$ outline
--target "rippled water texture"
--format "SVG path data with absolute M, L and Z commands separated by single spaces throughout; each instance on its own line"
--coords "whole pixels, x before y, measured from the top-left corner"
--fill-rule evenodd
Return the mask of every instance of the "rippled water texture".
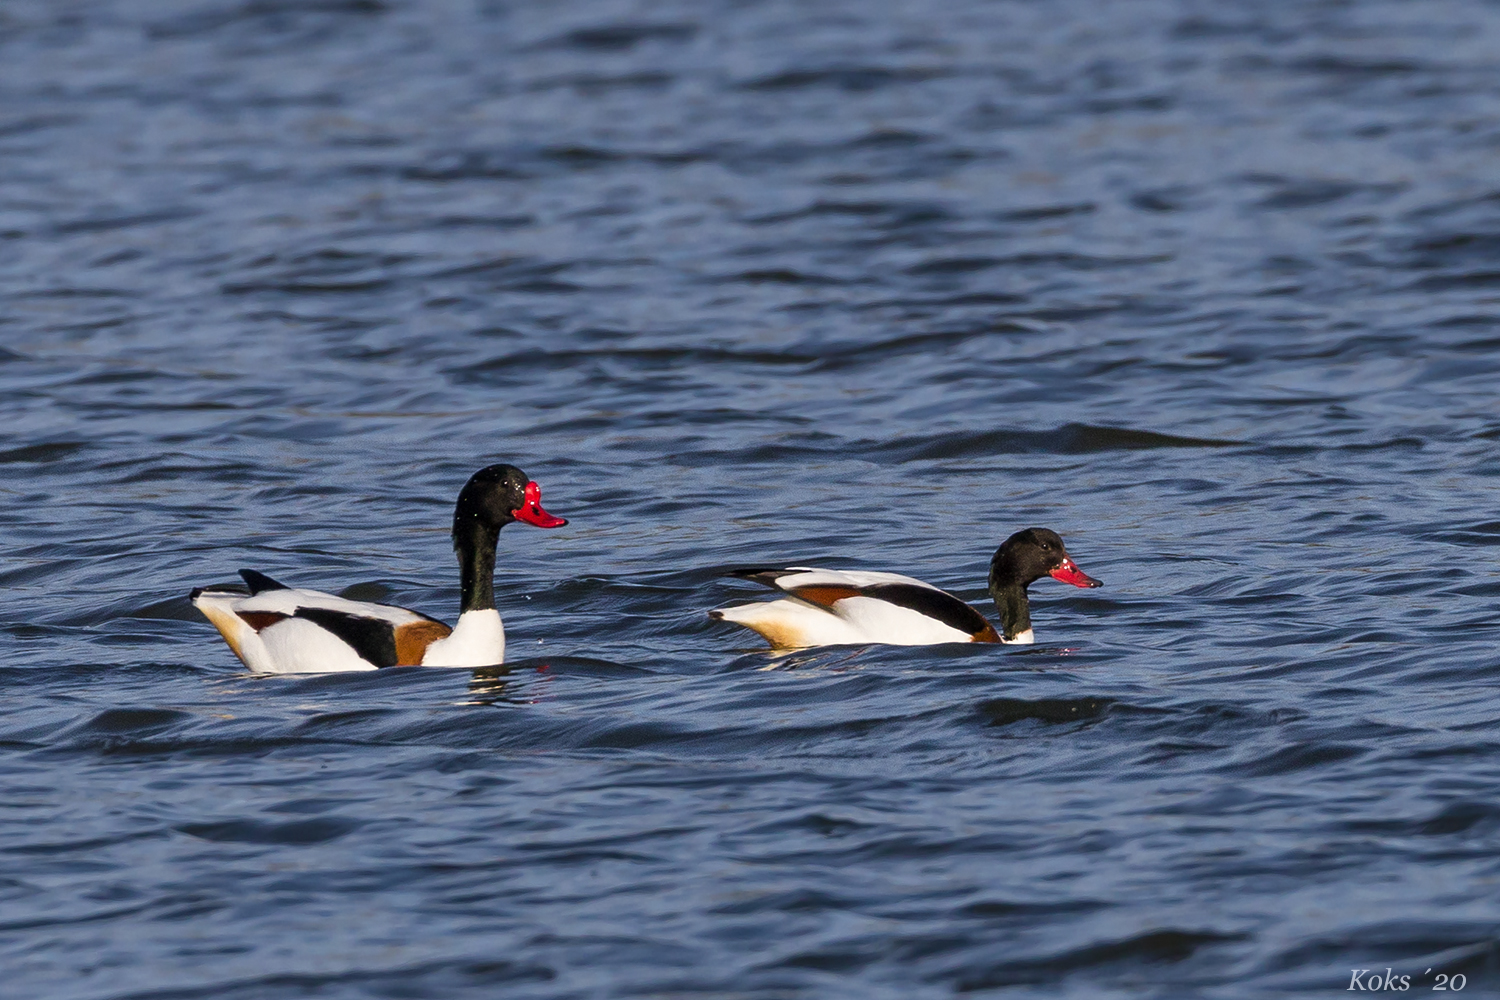
M 506 0 L 9 0 L 0 10 L 0 947 L 0 995 L 31 1000 L 592 997 L 855 998 L 1332 996 L 1358 968 L 1409 975 L 1412 996 L 1457 973 L 1472 997 L 1500 989 L 1500 626 L 1500 407 L 1500 5 L 1472 0 L 1397 2 L 512 2 Z M 514 658 L 505 669 L 258 678 L 245 672 L 185 595 L 249 565 L 292 582 L 454 615 L 458 581 L 446 529 L 454 495 L 471 470 L 504 459 L 527 469 L 567 528 L 504 532 L 497 587 Z M 704 610 L 755 594 L 724 567 L 786 562 L 903 570 L 980 603 L 993 546 L 1029 524 L 1056 528 L 1103 590 L 1033 587 L 1037 647 L 831 648 L 775 658 Z

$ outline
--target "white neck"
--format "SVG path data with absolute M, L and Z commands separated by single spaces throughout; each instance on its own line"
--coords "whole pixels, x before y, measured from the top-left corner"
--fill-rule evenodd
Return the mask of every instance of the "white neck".
M 464 611 L 450 635 L 428 645 L 422 660 L 422 666 L 440 666 L 473 667 L 497 665 L 503 662 L 505 645 L 503 625 L 498 610 L 492 609 Z

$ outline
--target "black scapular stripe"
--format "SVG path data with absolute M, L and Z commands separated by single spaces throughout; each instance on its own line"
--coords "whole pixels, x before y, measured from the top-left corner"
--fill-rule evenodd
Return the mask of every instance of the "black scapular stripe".
M 285 585 L 265 575 L 251 569 L 240 569 L 239 573 L 245 581 L 249 588 L 252 595 L 271 590 L 290 589 Z
M 294 617 L 303 618 L 327 630 L 349 645 L 363 659 L 377 667 L 395 666 L 398 659 L 393 625 L 386 621 L 326 608 L 304 607 L 296 611 Z
M 974 635 L 989 627 L 988 621 L 970 605 L 948 593 L 910 584 L 891 583 L 873 585 L 861 589 L 862 594 L 916 611 L 967 634 Z

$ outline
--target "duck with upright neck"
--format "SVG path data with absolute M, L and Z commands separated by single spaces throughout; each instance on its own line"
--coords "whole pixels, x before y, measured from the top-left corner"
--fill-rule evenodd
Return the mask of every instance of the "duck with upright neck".
M 539 486 L 513 465 L 496 464 L 477 471 L 462 489 L 455 505 L 452 535 L 460 566 L 461 608 L 455 627 L 410 609 L 342 598 L 318 591 L 291 588 L 253 570 L 240 570 L 247 587 L 215 586 L 194 589 L 189 598 L 218 629 L 232 650 L 250 670 L 260 673 L 296 673 L 365 670 L 404 665 L 478 667 L 503 663 L 505 643 L 503 625 L 494 601 L 493 576 L 499 529 L 517 520 L 541 528 L 557 528 L 568 522 L 542 509 Z
M 789 596 L 775 601 L 715 609 L 709 616 L 750 628 L 766 638 L 774 650 L 827 645 L 871 643 L 902 645 L 923 645 L 950 642 L 1033 643 L 1027 587 L 1044 575 L 1083 588 L 1100 587 L 1102 583 L 1082 572 L 1073 561 L 1056 531 L 1032 527 L 1011 535 L 994 553 L 989 571 L 989 590 L 1000 616 L 1000 632 L 966 601 L 917 579 L 887 572 L 833 570 L 804 567 L 740 569 L 730 574 L 782 590 Z

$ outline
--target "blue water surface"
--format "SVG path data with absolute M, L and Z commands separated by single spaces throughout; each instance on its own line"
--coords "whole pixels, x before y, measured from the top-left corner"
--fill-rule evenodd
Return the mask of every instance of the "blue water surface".
M 0 16 L 0 996 L 39 1000 L 279 1000 L 283 998 L 1215 998 L 1343 996 L 1359 969 L 1409 976 L 1412 996 L 1463 976 L 1466 997 L 1500 992 L 1500 453 L 1500 6 L 1484 0 L 1165 0 L 702 2 L 631 0 L 9 0 Z M 495 460 L 524 467 L 567 528 L 503 532 L 497 586 L 512 658 L 503 668 L 280 677 L 250 676 L 185 596 L 248 565 L 292 583 L 454 615 L 458 590 L 447 519 L 468 473 Z M 906 572 L 985 605 L 985 567 L 999 540 L 1031 524 L 1055 528 L 1103 590 L 1033 586 L 1037 646 L 838 647 L 776 656 L 705 610 L 757 595 L 727 567 L 804 563 Z

